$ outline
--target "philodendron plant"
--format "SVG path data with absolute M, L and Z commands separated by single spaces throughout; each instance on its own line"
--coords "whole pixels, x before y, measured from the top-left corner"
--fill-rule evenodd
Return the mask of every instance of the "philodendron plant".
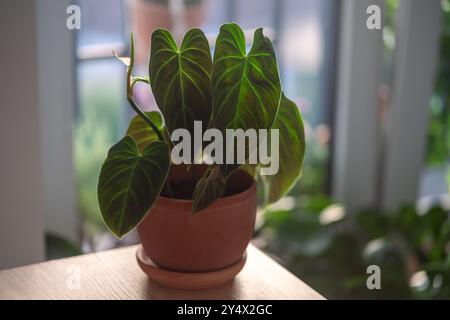
M 134 64 L 134 44 L 131 36 L 130 58 L 119 58 L 127 67 L 127 99 L 137 114 L 131 121 L 126 136 L 111 148 L 101 170 L 98 187 L 98 196 L 101 213 L 107 225 L 116 236 L 121 237 L 138 225 L 149 211 L 158 196 L 192 199 L 192 214 L 196 214 L 226 194 L 228 178 L 238 169 L 246 170 L 256 178 L 263 166 L 262 162 L 238 164 L 228 163 L 209 163 L 200 177 L 195 174 L 199 166 L 198 150 L 192 149 L 191 164 L 186 164 L 186 171 L 194 172 L 189 186 L 185 186 L 181 196 L 177 191 L 176 181 L 167 178 L 171 167 L 175 165 L 170 155 L 176 147 L 172 141 L 177 129 L 184 129 L 193 136 L 198 133 L 195 123 L 201 123 L 204 129 L 214 129 L 225 136 L 227 130 L 253 129 L 268 133 L 258 142 L 271 141 L 272 129 L 277 129 L 278 141 L 279 168 L 277 174 L 261 176 L 264 183 L 265 203 L 270 204 L 276 201 L 289 190 L 300 175 L 304 156 L 305 144 L 303 122 L 298 107 L 282 93 L 274 49 L 270 40 L 264 36 L 261 28 L 256 30 L 250 50 L 246 52 L 247 44 L 243 31 L 237 24 L 229 23 L 221 26 L 215 45 L 213 59 L 207 38 L 200 29 L 191 29 L 185 35 L 179 48 L 169 31 L 162 29 L 154 31 L 151 38 L 151 51 L 149 67 L 149 77 L 134 77 L 132 73 Z M 142 112 L 133 99 L 133 87 L 139 81 L 150 85 L 160 112 Z M 203 140 L 199 148 L 205 152 L 207 148 Z M 250 157 L 254 150 L 246 153 L 246 160 Z

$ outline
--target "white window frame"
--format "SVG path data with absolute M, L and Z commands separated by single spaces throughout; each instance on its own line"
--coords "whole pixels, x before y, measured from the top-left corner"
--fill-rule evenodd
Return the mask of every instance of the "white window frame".
M 384 170 L 382 174 L 381 191 L 381 205 L 386 210 L 395 210 L 401 205 L 414 203 L 417 199 L 426 148 L 426 134 L 429 116 L 429 103 L 433 90 L 441 27 L 441 6 L 439 0 L 420 1 L 414 0 L 402 0 L 399 4 L 396 28 L 397 38 L 397 45 L 394 62 L 393 84 L 392 99 L 388 116 L 388 125 L 385 146 Z
M 383 47 L 381 30 L 369 30 L 366 25 L 367 15 L 366 10 L 371 5 L 378 5 L 382 11 L 384 7 L 384 0 L 343 0 L 341 9 L 337 83 L 334 132 L 332 174 L 332 195 L 347 207 L 350 212 L 363 207 L 375 205 L 377 198 L 377 184 L 379 148 L 379 126 L 377 92 L 381 77 L 381 68 Z
M 386 132 L 382 135 L 377 91 L 379 87 L 382 64 L 381 56 L 383 47 L 381 30 L 370 30 L 366 28 L 367 7 L 374 4 L 383 9 L 384 1 L 362 0 L 344 0 L 341 20 L 338 81 L 335 132 L 332 194 L 352 212 L 365 207 L 378 207 L 388 211 L 397 209 L 401 205 L 415 203 L 422 170 L 425 149 L 429 99 L 432 92 L 441 25 L 439 0 L 422 1 L 418 0 L 400 0 L 398 11 L 396 56 L 393 66 L 392 100 L 387 114 L 388 126 Z

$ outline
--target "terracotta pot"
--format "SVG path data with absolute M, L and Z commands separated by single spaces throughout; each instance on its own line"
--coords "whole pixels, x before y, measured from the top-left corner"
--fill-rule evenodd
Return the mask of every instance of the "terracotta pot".
M 218 199 L 214 204 L 193 216 L 191 212 L 192 201 L 175 199 L 160 196 L 148 214 L 138 226 L 138 232 L 143 248 L 152 261 L 160 267 L 166 269 L 181 272 L 202 272 L 222 269 L 235 263 L 241 259 L 253 235 L 256 215 L 256 186 L 252 177 L 243 171 L 238 171 L 229 179 L 229 185 L 239 193 Z M 184 170 L 170 173 L 176 178 L 182 178 Z

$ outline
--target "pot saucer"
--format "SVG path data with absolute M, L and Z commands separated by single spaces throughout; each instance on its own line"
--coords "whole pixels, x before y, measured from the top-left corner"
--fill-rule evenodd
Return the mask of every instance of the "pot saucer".
M 140 245 L 137 250 L 136 255 L 137 261 L 140 267 L 148 276 L 152 280 L 162 285 L 179 289 L 188 289 L 192 290 L 213 288 L 232 280 L 241 270 L 245 264 L 246 260 L 246 254 L 245 252 L 241 259 L 232 265 L 222 269 L 206 272 L 179 272 L 167 270 L 159 267 L 149 258 L 143 249 L 142 245 Z

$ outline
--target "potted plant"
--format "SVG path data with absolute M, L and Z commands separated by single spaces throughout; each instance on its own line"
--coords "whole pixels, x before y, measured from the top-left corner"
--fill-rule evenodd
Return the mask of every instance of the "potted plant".
M 116 236 L 121 237 L 137 226 L 144 254 L 159 268 L 173 272 L 194 273 L 222 270 L 243 261 L 244 253 L 253 233 L 257 206 L 255 179 L 259 173 L 264 182 L 265 204 L 271 204 L 287 192 L 300 175 L 303 161 L 305 145 L 303 123 L 298 107 L 282 93 L 274 49 L 269 39 L 263 35 L 262 29 L 255 30 L 253 46 L 247 54 L 244 33 L 237 24 L 229 23 L 221 26 L 216 42 L 213 60 L 207 39 L 200 29 L 191 29 L 185 35 L 179 48 L 168 30 L 158 29 L 152 33 L 149 69 L 149 77 L 136 77 L 132 75 L 134 63 L 134 44 L 131 36 L 130 58 L 119 58 L 127 65 L 127 99 L 137 114 L 131 121 L 126 136 L 110 149 L 100 173 L 98 189 L 99 206 L 106 225 Z M 150 84 L 160 111 L 142 112 L 133 99 L 133 86 L 139 82 Z M 255 148 L 250 148 L 240 155 L 234 136 L 221 144 L 220 138 L 231 132 L 249 132 L 258 129 L 258 140 Z M 275 174 L 269 172 L 267 158 L 260 152 L 269 146 L 278 166 Z M 184 134 L 195 137 L 193 142 L 182 138 Z M 217 160 L 222 153 L 227 161 Z

